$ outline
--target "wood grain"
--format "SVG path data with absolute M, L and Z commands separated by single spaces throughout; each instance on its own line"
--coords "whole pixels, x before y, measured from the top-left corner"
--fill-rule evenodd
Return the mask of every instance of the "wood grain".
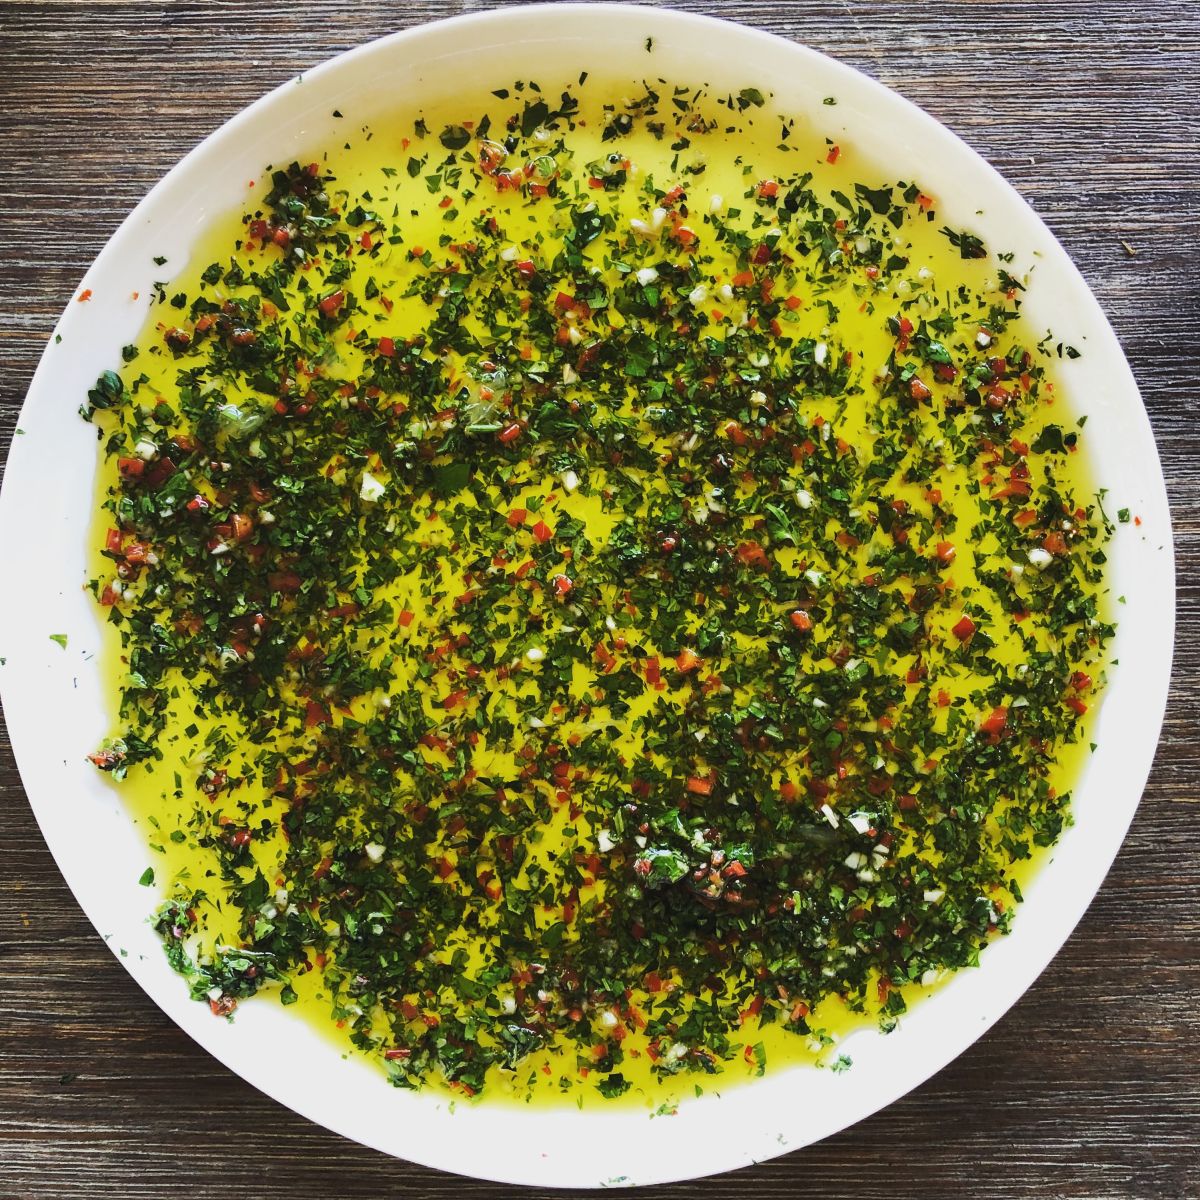
M 990 159 L 1036 207 L 1075 258 L 1109 314 L 1139 380 L 1158 438 L 1173 505 L 1179 572 L 1177 674 L 1158 759 L 1126 848 L 1083 924 L 1043 978 L 996 1029 L 935 1079 L 873 1119 L 812 1148 L 705 1185 L 712 1197 L 1083 1198 L 1166 1200 L 1200 1197 L 1200 1016 L 1199 815 L 1200 519 L 1200 297 L 1195 262 L 1200 209 L 1200 148 L 1197 143 L 1200 14 L 1191 0 L 1146 4 L 1060 0 L 954 3 L 707 0 L 678 6 L 734 18 L 816 46 L 874 75 L 932 112 Z M 0 738 L 0 1197 L 494 1197 L 509 1191 L 396 1162 L 342 1141 L 255 1092 L 190 1043 L 134 986 L 81 915 L 46 851 L 26 804 L 5 736 Z M 197 140 L 271 86 L 338 51 L 401 26 L 478 7 L 426 0 L 400 6 L 369 0 L 147 3 L 136 0 L 0 4 L 0 441 L 7 446 L 25 390 L 51 327 L 86 266 L 130 207 Z M 0 580 L 16 582 L 21 564 L 2 563 Z M 655 1190 L 664 1197 L 695 1193 L 683 1185 Z

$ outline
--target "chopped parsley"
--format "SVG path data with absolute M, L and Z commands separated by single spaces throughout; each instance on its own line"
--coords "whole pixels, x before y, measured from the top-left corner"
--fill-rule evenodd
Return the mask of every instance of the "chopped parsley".
M 769 1068 L 776 1030 L 824 1048 L 823 1006 L 841 1005 L 891 1029 L 923 983 L 976 961 L 1020 903 L 1019 873 L 1071 820 L 1059 772 L 1099 686 L 1110 629 L 1100 605 L 1107 521 L 1071 473 L 1084 438 L 1054 422 L 1047 357 L 1021 321 L 1022 286 L 1011 276 L 985 290 L 986 248 L 973 234 L 929 227 L 932 200 L 912 182 L 850 179 L 838 145 L 791 142 L 731 165 L 729 133 L 751 131 L 768 99 L 753 86 L 720 100 L 660 83 L 622 104 L 594 105 L 527 80 L 495 91 L 487 112 L 408 126 L 384 168 L 339 177 L 339 156 L 275 169 L 263 199 L 225 237 L 86 397 L 110 472 L 95 593 L 121 641 L 119 734 L 91 757 L 100 769 L 154 786 L 166 856 L 189 854 L 155 920 L 171 963 L 219 1016 L 265 988 L 294 1005 L 315 971 L 332 1017 L 404 1087 L 441 1077 L 468 1095 L 549 1060 L 606 1099 L 631 1091 L 639 1069 L 663 1079 Z

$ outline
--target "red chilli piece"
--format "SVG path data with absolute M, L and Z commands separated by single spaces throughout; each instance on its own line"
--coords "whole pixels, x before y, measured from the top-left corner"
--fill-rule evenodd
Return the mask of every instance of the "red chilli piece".
M 992 711 L 980 724 L 980 730 L 984 733 L 998 736 L 1004 732 L 1007 726 L 1008 718 L 1008 708 L 1003 706 L 996 706 Z
M 318 301 L 318 309 L 322 316 L 330 318 L 337 314 L 345 300 L 345 292 L 338 289 Z
M 765 570 L 769 570 L 771 566 L 771 560 L 768 554 L 757 541 L 746 541 L 738 544 L 736 552 L 738 558 L 745 566 Z

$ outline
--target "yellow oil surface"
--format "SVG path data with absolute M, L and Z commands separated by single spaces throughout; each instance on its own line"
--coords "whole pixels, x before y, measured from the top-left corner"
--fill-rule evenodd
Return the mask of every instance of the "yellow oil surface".
M 403 216 L 404 240 L 370 256 L 351 254 L 348 288 L 361 295 L 367 274 L 375 277 L 380 295 L 354 323 L 400 341 L 420 334 L 429 317 L 423 301 L 402 296 L 421 251 L 468 240 L 483 208 L 502 212 L 515 257 L 524 258 L 556 236 L 546 209 L 514 193 L 481 192 L 472 197 L 456 195 L 451 220 L 422 175 L 410 176 L 404 164 L 437 137 L 419 142 L 408 113 L 387 124 L 352 132 L 343 147 L 311 147 L 311 157 L 336 178 L 330 189 L 345 209 L 367 196 L 377 211 Z M 218 945 L 238 942 L 238 913 L 224 901 L 220 872 L 192 834 L 212 818 L 211 805 L 194 786 L 206 769 L 214 719 L 197 701 L 194 680 L 178 677 L 171 726 L 179 735 L 163 745 L 163 760 L 137 766 L 119 786 L 121 797 L 146 836 L 157 881 L 166 896 L 206 891 L 201 934 L 191 948 L 201 957 Z M 639 128 L 619 143 L 635 185 L 650 177 L 662 188 L 686 183 L 691 211 L 703 217 L 741 203 L 758 181 L 810 169 L 817 192 L 888 182 L 849 145 L 831 146 L 819 129 L 799 131 L 785 153 L 777 143 L 778 124 L 750 112 L 736 138 L 710 132 L 681 153 Z M 878 1019 L 877 1005 L 854 1013 L 836 996 L 822 1001 L 808 1019 L 815 1035 L 806 1039 L 746 1014 L 741 1032 L 746 1048 L 744 1057 L 701 1085 L 709 1090 L 732 1087 L 778 1065 L 800 1061 L 828 1065 L 836 1058 L 838 1038 Z M 911 220 L 896 232 L 896 251 L 909 259 L 906 298 L 927 296 L 931 315 L 944 295 L 964 284 L 971 292 L 995 293 L 997 268 L 993 259 L 963 260 L 932 221 Z M 801 302 L 790 315 L 792 335 L 824 339 L 848 352 L 865 383 L 886 360 L 896 340 L 872 305 L 845 288 L 836 325 L 820 304 Z M 168 291 L 222 298 L 222 289 L 202 283 L 201 274 L 210 261 L 264 262 L 277 250 L 248 242 L 243 216 L 269 186 L 270 169 L 247 192 L 245 207 L 214 223 L 194 247 L 189 261 L 164 264 Z M 522 1103 L 612 1104 L 581 1083 L 573 1049 L 534 1053 L 510 1076 L 498 1071 L 486 1099 Z M 621 1103 L 669 1107 L 696 1087 L 696 1075 L 655 1079 L 636 1017 L 645 996 L 632 995 L 622 1073 L 633 1085 Z M 525 496 L 548 523 L 564 513 L 581 519 L 593 541 L 602 543 L 620 515 L 604 505 L 597 485 L 589 495 L 556 487 L 548 496 L 544 479 L 531 477 Z M 433 624 L 454 628 L 453 599 L 461 590 L 449 552 L 443 561 L 444 585 L 433 595 L 419 588 L 415 574 L 396 583 L 388 598 L 413 614 L 410 625 L 395 634 L 400 641 Z M 143 404 L 173 393 L 176 365 L 161 352 L 163 327 L 174 323 L 175 311 L 158 305 L 139 342 Z M 610 155 L 600 106 L 616 94 L 589 80 L 581 121 L 567 144 L 576 175 Z M 292 980 L 300 999 L 290 1010 L 358 1054 L 341 1033 L 347 1014 L 334 1010 L 317 963 Z M 870 409 L 871 388 L 841 399 L 823 415 L 847 443 L 868 444 L 877 436 Z M 945 504 L 969 530 L 986 500 L 970 491 L 966 469 L 950 468 L 941 483 Z M 100 555 L 109 518 L 102 506 L 118 486 L 114 458 L 101 466 L 93 575 L 102 587 L 112 576 L 112 562 Z M 498 779 L 515 778 L 520 766 L 507 746 L 478 748 L 474 764 Z M 268 880 L 283 887 L 279 834 L 253 843 L 253 860 Z M 501 104 L 484 94 L 449 111 L 420 114 L 431 131 Z M 550 862 L 573 818 L 562 804 L 541 832 L 538 859 Z M 115 697 L 127 668 L 115 626 L 108 625 L 103 666 Z M 268 817 L 280 816 L 280 802 L 259 780 L 239 791 L 238 803 Z M 718 296 L 697 309 L 697 336 L 724 321 L 740 302 Z M 977 584 L 975 566 L 989 548 L 959 553 L 949 577 L 960 592 Z M 1068 791 L 1087 745 L 1081 740 L 1061 754 L 1054 786 Z M 629 186 L 620 200 L 625 220 L 654 222 L 639 186 Z M 239 748 L 221 762 L 231 773 L 250 762 L 243 735 L 222 715 L 222 733 Z M 966 698 L 984 682 L 962 672 L 945 676 L 943 686 L 953 699 Z M 1092 496 L 1083 455 L 1073 455 L 1066 470 L 1081 501 Z M 421 686 L 407 659 L 399 658 L 392 692 Z M 351 374 L 363 353 L 347 340 L 338 350 L 340 371 Z M 448 548 L 449 527 L 431 510 L 427 538 Z M 494 693 L 493 705 L 510 704 L 523 690 L 519 679 Z M 1012 868 L 1018 884 L 1039 869 L 1044 853 Z M 642 697 L 642 705 L 678 703 L 669 689 Z M 1014 662 L 1021 644 L 1013 638 L 998 651 Z M 1042 387 L 1047 414 L 1053 414 L 1053 388 Z M 930 988 L 909 988 L 906 997 L 911 1004 Z M 718 274 L 723 248 L 710 248 Z M 631 754 L 641 748 L 630 725 Z M 481 951 L 463 936 L 469 954 Z M 255 1003 L 271 1003 L 269 989 Z

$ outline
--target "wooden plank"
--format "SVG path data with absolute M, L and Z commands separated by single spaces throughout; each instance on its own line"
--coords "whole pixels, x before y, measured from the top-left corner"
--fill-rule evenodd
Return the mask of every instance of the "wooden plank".
M 1129 356 L 1154 423 L 1172 497 L 1180 579 L 1176 682 L 1158 760 L 1128 844 L 1088 916 L 1049 971 L 998 1027 L 935 1079 L 880 1115 L 818 1146 L 706 1185 L 712 1195 L 926 1198 L 1179 1198 L 1200 1196 L 1200 1027 L 1199 840 L 1191 826 L 1200 792 L 1200 687 L 1200 432 L 1199 288 L 1195 284 L 1200 171 L 1196 130 L 1200 16 L 1188 0 L 1145 5 L 1077 0 L 937 3 L 708 0 L 679 6 L 739 20 L 815 45 L 874 75 L 926 108 L 983 153 L 1028 197 L 1075 258 L 1107 311 Z M 200 1052 L 143 997 L 85 922 L 50 859 L 26 805 L 6 739 L 0 735 L 0 1113 L 0 1197 L 495 1196 L 507 1191 L 395 1162 L 342 1141 L 266 1099 Z M 86 266 L 133 203 L 198 139 L 268 88 L 335 52 L 398 27 L 479 6 L 426 0 L 400 7 L 375 0 L 309 0 L 308 4 L 45 0 L 0 8 L 0 238 L 0 436 L 6 445 L 46 336 Z M 4 581 L 17 579 L 21 564 L 3 564 Z

